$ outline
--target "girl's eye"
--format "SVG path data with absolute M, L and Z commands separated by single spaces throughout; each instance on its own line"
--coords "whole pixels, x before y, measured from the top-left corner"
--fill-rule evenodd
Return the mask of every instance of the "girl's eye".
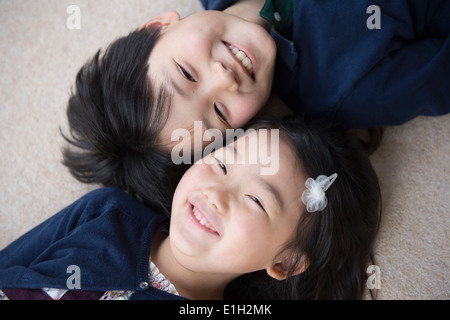
M 219 167 L 220 167 L 226 176 L 227 173 L 227 169 L 223 162 L 216 158 L 215 158 L 218 163 Z
M 229 125 L 227 120 L 226 118 L 220 110 L 217 105 L 217 103 L 214 103 L 214 107 L 215 111 L 219 118 L 221 120 L 227 124 L 228 125 Z
M 266 211 L 260 201 L 255 196 L 249 195 L 249 196 L 262 210 L 266 212 Z
M 184 69 L 181 65 L 177 63 L 177 65 L 180 71 L 186 79 L 192 82 L 197 82 L 189 73 L 189 72 Z

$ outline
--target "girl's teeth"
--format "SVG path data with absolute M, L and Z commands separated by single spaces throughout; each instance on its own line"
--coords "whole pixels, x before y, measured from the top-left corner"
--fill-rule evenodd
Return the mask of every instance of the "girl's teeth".
M 198 214 L 197 209 L 196 207 L 193 207 L 193 213 L 196 218 L 200 223 L 202 225 L 212 230 L 213 230 L 211 226 L 206 222 L 204 218 L 203 218 Z
M 229 45 L 229 47 L 232 52 L 236 57 L 237 59 L 241 61 L 242 64 L 247 70 L 251 75 L 253 68 L 251 61 L 246 55 L 243 51 L 241 51 L 237 48 L 231 45 Z

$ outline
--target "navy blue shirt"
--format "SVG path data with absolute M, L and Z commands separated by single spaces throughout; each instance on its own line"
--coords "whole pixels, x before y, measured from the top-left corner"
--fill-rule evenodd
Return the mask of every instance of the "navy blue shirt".
M 33 229 L 0 251 L 0 289 L 17 288 L 25 288 L 36 289 L 45 287 L 67 289 L 67 281 L 71 274 L 67 272 L 68 267 L 74 265 L 79 267 L 81 290 L 99 291 L 116 290 L 132 290 L 136 292 L 129 299 L 168 300 L 182 298 L 149 286 L 148 270 L 151 245 L 155 231 L 169 219 L 164 215 L 153 212 L 119 189 L 113 188 L 100 188 L 89 193 Z
M 343 128 L 358 127 L 369 127 L 401 124 L 419 115 L 440 115 L 450 112 L 450 0 L 410 0 L 355 0 L 351 1 L 331 0 L 267 0 L 261 15 L 272 23 L 271 34 L 278 47 L 273 89 L 293 111 L 311 118 L 325 118 L 340 124 Z M 223 10 L 237 1 L 235 0 L 200 0 L 205 8 L 211 10 Z M 373 24 L 375 11 L 367 8 L 372 5 L 378 6 L 380 14 L 378 21 L 380 29 L 372 29 L 367 26 Z

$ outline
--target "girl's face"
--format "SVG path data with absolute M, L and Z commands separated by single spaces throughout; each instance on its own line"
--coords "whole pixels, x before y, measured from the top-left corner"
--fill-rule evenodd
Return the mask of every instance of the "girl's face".
M 202 11 L 181 20 L 177 12 L 168 12 L 149 21 L 147 25 L 158 24 L 162 27 L 161 36 L 153 48 L 149 60 L 149 74 L 155 87 L 166 87 L 170 94 L 172 103 L 166 125 L 161 133 L 161 143 L 170 143 L 172 131 L 181 128 L 192 129 L 195 121 L 202 121 L 204 130 L 215 128 L 224 132 L 228 128 L 242 127 L 261 109 L 268 99 L 272 86 L 276 47 L 274 41 L 263 27 L 226 13 L 218 11 Z M 233 47 L 242 52 L 236 55 L 233 51 Z
M 224 148 L 213 153 L 192 166 L 182 178 L 175 193 L 173 203 L 170 232 L 170 244 L 175 257 L 186 268 L 199 272 L 234 276 L 255 271 L 269 268 L 276 263 L 277 253 L 293 239 L 295 229 L 301 214 L 305 208 L 301 201 L 301 196 L 306 178 L 302 168 L 288 144 L 282 142 L 271 144 L 270 139 L 261 139 L 260 130 L 246 135 L 253 143 L 256 134 L 258 147 L 268 151 L 272 156 L 274 152 L 279 152 L 279 171 L 272 175 L 261 175 L 262 164 L 260 160 L 249 162 L 250 152 L 257 150 L 245 143 L 239 143 L 245 136 Z

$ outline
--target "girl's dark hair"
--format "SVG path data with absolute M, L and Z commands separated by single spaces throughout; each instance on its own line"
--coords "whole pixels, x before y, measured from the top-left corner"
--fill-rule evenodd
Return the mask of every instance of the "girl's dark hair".
M 157 138 L 160 130 L 166 122 L 171 100 L 163 89 L 159 90 L 152 87 L 148 72 L 148 58 L 154 45 L 159 37 L 159 29 L 143 28 L 113 42 L 101 56 L 100 49 L 92 59 L 83 66 L 77 75 L 75 87 L 68 102 L 67 114 L 70 131 L 70 136 L 62 135 L 71 144 L 63 150 L 63 162 L 75 178 L 84 183 L 94 183 L 121 188 L 154 210 L 169 214 L 174 190 L 185 169 L 174 165 L 169 156 L 158 148 Z
M 361 299 L 367 279 L 366 270 L 381 217 L 381 195 L 377 176 L 359 140 L 346 132 L 335 130 L 319 123 L 306 123 L 297 117 L 275 121 L 260 121 L 251 127 L 257 129 L 280 129 L 280 138 L 288 142 L 296 153 L 308 176 L 315 179 L 320 175 L 338 174 L 337 178 L 327 191 L 328 205 L 323 211 L 313 213 L 303 212 L 297 224 L 295 240 L 284 248 L 290 253 L 290 261 L 294 261 L 290 269 L 290 275 L 298 265 L 306 261 L 307 269 L 302 273 L 282 281 L 271 279 L 264 270 L 235 279 L 227 288 L 226 293 L 227 298 L 264 299 Z

